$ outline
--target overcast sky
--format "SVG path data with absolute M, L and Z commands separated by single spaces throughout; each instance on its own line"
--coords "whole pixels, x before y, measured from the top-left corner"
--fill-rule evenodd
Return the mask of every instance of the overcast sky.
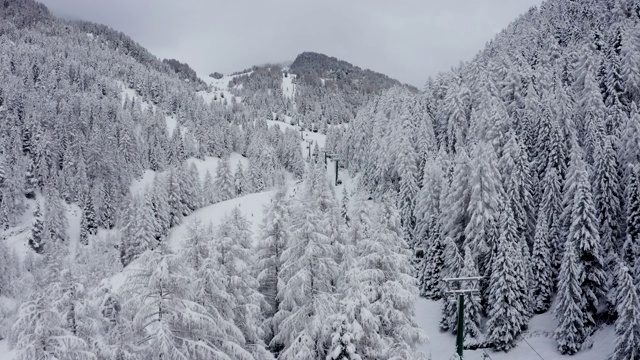
M 173 58 L 189 63 L 201 77 L 215 71 L 226 73 L 269 62 L 292 61 L 296 55 L 304 51 L 320 52 L 350 62 L 355 65 L 381 72 L 405 82 L 421 87 L 428 77 L 447 70 L 461 61 L 469 60 L 498 32 L 531 7 L 540 4 L 542 0 L 224 0 L 40 0 L 55 14 L 62 17 L 83 19 L 108 25 L 127 34 L 160 58 Z

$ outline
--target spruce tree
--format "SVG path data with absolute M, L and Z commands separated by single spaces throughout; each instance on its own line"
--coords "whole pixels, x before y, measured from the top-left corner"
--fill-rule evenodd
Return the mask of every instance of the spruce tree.
M 453 177 L 446 196 L 442 205 L 442 227 L 443 235 L 450 238 L 457 244 L 462 245 L 464 238 L 464 231 L 469 219 L 468 211 L 471 193 L 471 188 L 469 184 L 471 172 L 470 160 L 465 150 L 461 148 L 458 152 L 455 163 L 453 173 Z
M 551 266 L 551 259 L 550 230 L 545 211 L 541 208 L 538 214 L 532 254 L 532 271 L 534 275 L 531 280 L 532 285 L 533 309 L 534 313 L 542 313 L 548 310 L 551 302 L 551 296 L 553 292 L 554 284 L 553 270 Z
M 532 244 L 535 228 L 534 227 L 535 222 L 534 203 L 529 165 L 528 155 L 522 143 L 514 133 L 511 133 L 502 153 L 499 163 L 499 170 L 502 178 L 505 206 L 511 206 L 513 215 L 517 225 L 518 234 L 523 236 L 529 246 Z
M 636 286 L 633 281 L 633 277 L 629 268 L 624 265 L 620 267 L 618 277 L 618 285 L 616 306 L 618 315 L 615 325 L 615 330 L 617 337 L 613 354 L 610 357 L 611 360 L 634 360 L 640 358 L 640 301 Z
M 44 237 L 44 227 L 43 220 L 40 209 L 40 205 L 41 204 L 37 203 L 33 215 L 33 220 L 32 224 L 31 231 L 28 241 L 29 246 L 38 254 L 42 254 L 45 248 Z
M 422 177 L 422 186 L 416 197 L 416 205 L 414 213 L 416 220 L 415 237 L 416 244 L 426 249 L 429 245 L 425 241 L 432 238 L 435 232 L 440 237 L 439 230 L 431 229 L 433 217 L 440 218 L 442 212 L 440 201 L 446 191 L 446 184 L 443 170 L 434 158 L 430 158 L 425 161 Z
M 246 186 L 246 181 L 244 168 L 242 164 L 242 161 L 239 161 L 237 166 L 233 177 L 234 178 L 235 192 L 236 196 L 240 196 L 244 195 L 247 191 Z
M 562 195 L 559 175 L 555 168 L 549 168 L 546 173 L 541 185 L 543 190 L 540 206 L 540 210 L 544 212 L 548 225 L 549 231 L 548 233 L 551 256 L 550 263 L 552 267 L 554 279 L 558 273 L 561 261 L 562 248 L 561 239 L 561 229 L 560 215 L 562 212 Z
M 185 205 L 183 197 L 184 191 L 180 179 L 180 174 L 177 173 L 176 169 L 172 167 L 169 172 L 168 177 L 168 183 L 169 181 L 168 192 L 169 220 L 170 227 L 177 226 L 182 222 L 183 214 L 189 211 Z
M 418 275 L 419 287 L 421 296 L 436 300 L 440 299 L 442 295 L 442 288 L 440 284 L 441 274 L 445 262 L 444 253 L 445 247 L 441 239 L 439 219 L 432 215 L 430 238 L 426 241 L 427 245 L 420 263 L 418 270 Z
M 202 186 L 199 173 L 195 163 L 191 163 L 188 167 L 186 173 L 186 181 L 189 185 L 188 187 L 189 191 L 186 192 L 187 199 L 186 204 L 190 211 L 192 212 L 198 209 L 202 206 Z
M 626 209 L 626 224 L 627 236 L 626 241 L 623 247 L 626 250 L 623 254 L 623 259 L 627 262 L 627 266 L 633 267 L 635 262 L 640 255 L 640 171 L 640 167 L 631 165 L 626 189 L 626 197 L 625 201 Z
M 557 342 L 558 350 L 563 354 L 571 355 L 579 351 L 587 335 L 587 330 L 585 327 L 585 322 L 588 316 L 584 308 L 586 304 L 586 299 L 581 287 L 585 277 L 584 269 L 578 258 L 576 246 L 575 242 L 569 237 L 564 246 L 564 253 L 560 272 L 558 280 L 558 292 L 554 314 L 558 322 L 558 326 L 555 331 L 554 336 Z
M 480 300 L 473 297 L 474 296 L 470 296 L 465 299 L 464 308 L 465 317 L 464 320 L 464 336 L 477 339 L 480 335 L 481 317 L 481 310 Z M 476 277 L 480 275 L 474 259 L 474 256 L 469 246 L 465 247 L 464 264 L 460 276 L 463 277 Z M 473 284 L 473 282 L 463 282 L 462 287 L 465 288 L 470 288 Z
M 400 141 L 399 152 L 397 162 L 397 170 L 400 178 L 399 187 L 399 205 L 405 240 L 412 246 L 415 246 L 414 241 L 415 215 L 414 217 L 415 199 L 419 189 L 417 181 L 417 162 L 414 148 L 409 139 L 409 134 L 404 134 Z
M 602 253 L 595 209 L 593 204 L 591 188 L 587 175 L 586 166 L 582 160 L 578 159 L 574 164 L 576 168 L 574 180 L 575 184 L 570 185 L 574 190 L 573 208 L 571 214 L 571 221 L 569 231 L 569 237 L 577 247 L 578 260 L 583 268 L 585 276 L 580 286 L 585 296 L 587 313 L 585 326 L 592 328 L 595 324 L 595 317 L 597 312 L 599 300 L 602 296 L 606 280 L 604 270 L 604 264 Z
M 93 203 L 92 197 L 88 194 L 84 196 L 82 217 L 80 227 L 80 242 L 84 245 L 88 245 L 88 235 L 95 235 L 97 232 L 97 224 L 95 214 L 95 209 Z
M 214 187 L 217 195 L 217 202 L 224 201 L 234 198 L 236 194 L 235 186 L 232 172 L 231 171 L 228 157 L 223 157 L 219 162 L 216 171 L 216 178 L 214 183 Z
M 342 193 L 342 197 L 340 211 L 342 217 L 347 226 L 348 225 L 349 225 L 350 220 L 349 213 L 349 208 L 350 198 L 347 191 L 346 186 L 344 186 L 343 189 Z
M 155 176 L 152 188 L 147 191 L 151 191 L 151 205 L 153 212 L 155 229 L 154 232 L 156 243 L 162 242 L 168 234 L 170 226 L 170 210 L 167 195 L 167 179 L 164 177 Z
M 470 217 L 465 229 L 465 246 L 469 247 L 473 255 L 478 257 L 480 274 L 489 275 L 489 259 L 490 251 L 495 245 L 496 239 L 494 237 L 497 233 L 493 227 L 498 223 L 499 209 L 501 205 L 501 197 L 502 192 L 500 175 L 497 169 L 497 160 L 491 145 L 477 145 L 472 161 L 470 182 L 471 194 L 467 211 Z
M 214 185 L 212 176 L 209 170 L 206 170 L 205 177 L 203 183 L 203 190 L 204 206 L 210 205 L 214 203 L 216 198 Z
M 63 201 L 59 198 L 58 193 L 55 188 L 51 188 L 48 192 L 46 201 L 45 202 L 46 206 L 45 213 L 45 227 L 49 232 L 51 240 L 55 243 L 60 243 L 66 241 L 67 237 L 67 230 L 68 224 L 66 214 L 66 207 Z
M 496 350 L 507 351 L 514 347 L 516 340 L 526 326 L 527 321 L 526 310 L 526 305 L 523 300 L 526 295 L 522 290 L 521 282 L 526 276 L 518 271 L 523 269 L 522 265 L 523 261 L 519 238 L 517 231 L 517 225 L 510 207 L 506 205 L 501 216 L 501 233 L 492 258 L 492 269 L 490 281 L 489 306 L 489 318 L 487 323 L 488 331 L 488 340 Z
M 444 241 L 444 265 L 440 274 L 441 278 L 452 278 L 459 277 L 462 269 L 464 260 L 461 256 L 456 244 L 450 237 L 446 237 Z M 444 331 L 450 331 L 454 334 L 457 328 L 456 315 L 456 303 L 451 301 L 445 296 L 442 300 L 442 316 L 440 322 L 440 329 Z M 444 283 L 440 283 L 442 293 L 445 290 Z
M 594 183 L 593 190 L 601 241 L 603 250 L 607 253 L 621 246 L 619 226 L 621 212 L 620 203 L 620 184 L 618 172 L 619 164 L 618 166 L 617 156 L 610 137 L 605 137 L 596 151 L 595 156 Z

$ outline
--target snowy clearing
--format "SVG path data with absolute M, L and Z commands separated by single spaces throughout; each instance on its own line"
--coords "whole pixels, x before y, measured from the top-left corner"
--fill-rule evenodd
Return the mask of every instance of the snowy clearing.
M 301 139 L 301 146 L 303 151 L 303 155 L 305 158 L 308 157 L 308 142 L 311 142 L 311 151 L 317 142 L 319 147 L 321 149 L 324 148 L 326 140 L 326 135 L 318 132 L 314 132 L 303 130 L 303 139 Z M 267 120 L 268 126 L 279 126 L 282 131 L 284 131 L 288 128 L 294 129 L 299 132 L 299 128 L 298 127 L 285 122 L 271 120 Z
M 296 86 L 293 83 L 293 79 L 297 76 L 294 74 L 288 73 L 288 77 L 283 74 L 282 83 L 282 88 L 283 96 L 288 99 L 293 99 L 295 95 Z

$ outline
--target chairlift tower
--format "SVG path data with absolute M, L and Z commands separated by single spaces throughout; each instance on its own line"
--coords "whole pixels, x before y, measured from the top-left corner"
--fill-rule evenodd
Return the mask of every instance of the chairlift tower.
M 327 159 L 332 159 L 330 160 L 334 161 L 335 167 L 335 173 L 334 186 L 338 186 L 339 163 L 340 161 L 344 161 L 338 154 L 334 153 L 330 153 L 325 150 L 325 158 L 324 156 L 325 168 L 327 165 Z
M 313 141 L 311 140 L 305 140 L 307 144 L 308 154 L 308 160 L 311 161 L 311 146 L 313 143 Z
M 484 277 L 478 276 L 476 277 L 469 277 L 447 278 L 442 279 L 446 285 L 446 289 L 445 294 L 449 302 L 458 302 L 458 311 L 456 345 L 457 354 L 462 360 L 463 356 L 464 330 L 464 300 L 465 295 L 469 295 L 474 299 L 480 300 L 480 296 L 479 281 Z

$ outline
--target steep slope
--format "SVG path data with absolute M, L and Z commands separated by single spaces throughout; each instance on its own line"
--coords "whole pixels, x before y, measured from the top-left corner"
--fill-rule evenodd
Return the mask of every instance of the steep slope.
M 418 92 L 414 87 L 402 84 L 398 81 L 387 76 L 367 69 L 364 70 L 347 62 L 318 53 L 305 52 L 297 56 L 289 68 L 274 64 L 253 67 L 251 71 L 234 77 L 229 84 L 236 94 L 244 99 L 252 107 L 257 110 L 264 116 L 277 116 L 291 118 L 293 123 L 300 124 L 306 128 L 326 131 L 328 126 L 350 122 L 362 106 L 381 92 L 394 86 L 403 87 L 412 92 Z
M 160 61 L 125 35 L 103 26 L 84 22 L 68 22 L 53 17 L 44 6 L 30 0 L 17 0 L 0 3 L 0 228 L 0 338 L 12 337 L 23 358 L 37 358 L 29 344 L 34 330 L 23 324 L 12 328 L 14 322 L 31 313 L 29 306 L 49 306 L 43 310 L 52 317 L 40 325 L 51 335 L 46 346 L 57 354 L 76 351 L 75 358 L 88 358 L 99 352 L 103 358 L 114 358 L 114 348 L 104 342 L 107 328 L 84 329 L 81 335 L 65 323 L 70 299 L 91 307 L 93 315 L 74 313 L 95 325 L 103 320 L 92 296 L 100 296 L 100 281 L 146 251 L 156 248 L 172 226 L 198 208 L 245 193 L 258 192 L 284 182 L 287 169 L 300 177 L 304 168 L 297 132 L 269 131 L 265 120 L 250 118 L 248 109 L 204 100 L 193 81 L 186 82 L 167 64 Z M 164 172 L 169 175 L 132 191 L 132 182 L 154 172 Z M 214 158 L 227 166 L 215 168 L 218 174 L 198 174 L 198 164 L 212 162 Z M 227 161 L 232 151 L 244 161 L 232 170 Z
M 637 302 L 622 300 L 616 294 L 623 289 L 616 285 L 627 267 L 638 276 L 637 231 L 638 135 L 640 91 L 638 33 L 640 18 L 636 1 L 578 1 L 551 0 L 527 12 L 502 31 L 471 61 L 428 81 L 425 92 L 418 96 L 394 88 L 368 103 L 344 132 L 334 128 L 327 138 L 327 149 L 341 154 L 351 170 L 361 173 L 363 186 L 377 193 L 397 193 L 407 240 L 425 257 L 418 259 L 422 296 L 439 301 L 443 296 L 439 283 L 442 277 L 469 276 L 469 272 L 486 277 L 481 300 L 465 327 L 480 331 L 467 333 L 468 339 L 503 352 L 523 345 L 518 340 L 537 335 L 526 330 L 537 320 L 533 313 L 544 313 L 552 322 L 544 345 L 546 353 L 555 341 L 556 355 L 579 353 L 586 358 L 597 356 L 589 350 L 592 337 L 609 339 L 609 351 L 623 357 L 629 347 L 637 349 L 640 344 L 628 344 L 623 335 L 631 313 L 637 314 Z M 455 307 L 445 305 L 439 328 L 455 333 Z M 614 321 L 620 338 L 614 345 L 610 341 Z

